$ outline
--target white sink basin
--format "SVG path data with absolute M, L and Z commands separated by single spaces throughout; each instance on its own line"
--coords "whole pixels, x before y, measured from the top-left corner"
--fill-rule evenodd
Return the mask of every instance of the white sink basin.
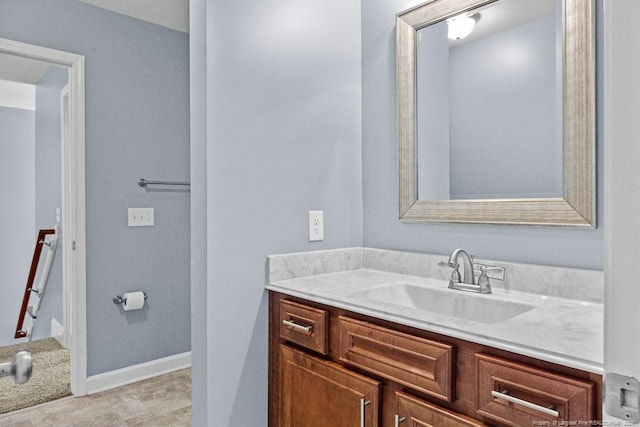
M 442 290 L 408 284 L 400 283 L 398 284 L 391 284 L 356 292 L 351 297 L 360 298 L 431 312 L 488 324 L 497 323 L 513 318 L 534 308 L 532 305 L 515 302 L 494 298 L 490 295 L 480 295 L 456 290 L 446 289 Z

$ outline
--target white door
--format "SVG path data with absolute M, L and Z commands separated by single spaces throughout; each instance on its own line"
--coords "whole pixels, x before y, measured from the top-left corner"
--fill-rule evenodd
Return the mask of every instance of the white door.
M 605 210 L 604 214 L 605 238 L 605 352 L 604 356 L 605 374 L 604 424 L 619 426 L 640 424 L 638 384 L 636 380 L 640 378 L 640 108 L 640 32 L 638 28 L 640 20 L 640 0 L 604 0 L 605 11 L 604 22 L 604 45 L 601 50 L 604 54 L 604 104 Z
M 65 67 L 68 71 L 68 91 L 63 94 L 62 99 L 67 125 L 63 127 L 64 134 L 62 152 L 62 230 L 62 245 L 65 309 L 65 339 L 71 353 L 72 366 L 71 377 L 71 389 L 75 396 L 86 395 L 86 265 L 85 178 L 85 98 L 84 57 L 80 55 L 0 38 L 0 54 Z M 0 360 L 0 369 L 13 369 L 12 365 L 7 365 L 5 360 Z M 16 367 L 23 366 L 25 359 L 19 356 Z

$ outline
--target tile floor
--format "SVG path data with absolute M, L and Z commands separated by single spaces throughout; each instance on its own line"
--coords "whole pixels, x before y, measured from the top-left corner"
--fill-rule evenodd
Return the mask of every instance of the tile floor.
M 191 425 L 191 369 L 185 369 L 93 395 L 76 398 L 71 397 L 6 414 L 0 416 L 0 427 L 40 427 L 49 426 L 54 427 L 117 426 L 167 426 L 174 427 Z

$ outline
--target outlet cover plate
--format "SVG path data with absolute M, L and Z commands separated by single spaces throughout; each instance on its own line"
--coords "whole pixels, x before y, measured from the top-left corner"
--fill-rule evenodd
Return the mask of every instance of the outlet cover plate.
M 323 211 L 309 211 L 309 241 L 323 241 Z

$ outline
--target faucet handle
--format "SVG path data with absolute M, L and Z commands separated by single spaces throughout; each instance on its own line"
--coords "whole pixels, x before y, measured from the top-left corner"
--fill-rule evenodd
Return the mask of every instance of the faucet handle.
M 485 294 L 491 294 L 492 292 L 489 278 L 486 271 L 492 270 L 492 267 L 488 267 L 483 265 L 480 267 L 481 273 L 478 279 L 477 284 L 480 288 L 480 293 Z
M 441 267 L 449 267 L 453 269 L 451 273 L 450 280 L 450 285 L 451 287 L 451 283 L 459 283 L 461 282 L 461 278 L 459 270 L 459 264 L 454 262 L 448 262 L 442 261 L 437 263 Z
M 459 267 L 459 264 L 457 263 L 441 261 L 442 262 L 438 262 L 438 266 L 443 267 L 448 267 L 456 269 Z
M 463 280 L 460 276 L 460 270 L 457 269 L 461 265 L 456 262 L 451 261 L 449 262 L 443 261 L 441 261 L 437 264 L 441 267 L 450 267 L 454 269 L 451 273 L 451 277 L 449 279 L 449 286 L 450 288 L 452 283 L 459 283 Z
M 458 283 L 462 282 L 460 273 L 458 269 L 458 265 L 456 263 L 454 268 L 453 266 L 453 270 L 451 274 L 450 280 L 450 284 L 453 283 Z
M 484 270 L 486 275 L 491 279 L 503 281 L 505 280 L 505 269 L 502 267 L 495 266 L 478 263 L 474 263 L 473 266 L 475 274 L 479 275 L 482 274 L 484 268 Z

